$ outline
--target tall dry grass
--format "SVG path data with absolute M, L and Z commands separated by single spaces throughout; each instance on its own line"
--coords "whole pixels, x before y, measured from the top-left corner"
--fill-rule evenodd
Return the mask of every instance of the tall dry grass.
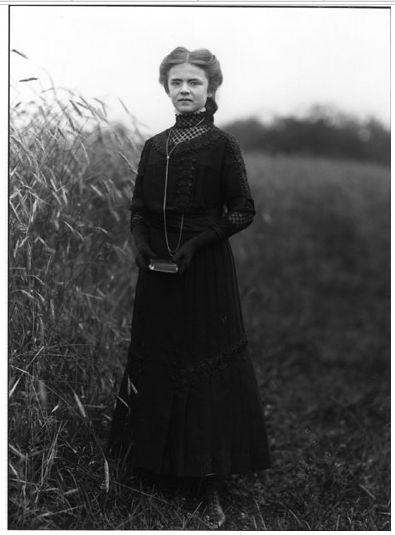
M 83 488 L 78 483 L 78 445 L 83 436 L 89 436 L 98 449 L 100 471 L 83 467 L 91 476 L 93 486 L 108 485 L 108 466 L 102 449 L 103 443 L 93 430 L 92 417 L 103 412 L 103 392 L 111 390 L 111 368 L 119 366 L 117 356 L 122 352 L 129 334 L 130 311 L 136 274 L 130 240 L 128 213 L 136 164 L 142 140 L 135 123 L 131 131 L 108 122 L 105 104 L 96 100 L 88 101 L 80 95 L 52 87 L 46 91 L 40 91 L 29 103 L 13 102 L 10 112 L 9 341 L 10 364 L 9 368 L 10 526 L 51 528 L 60 524 L 62 517 L 76 514 L 84 501 Z M 48 498 L 55 503 L 56 515 L 48 507 Z

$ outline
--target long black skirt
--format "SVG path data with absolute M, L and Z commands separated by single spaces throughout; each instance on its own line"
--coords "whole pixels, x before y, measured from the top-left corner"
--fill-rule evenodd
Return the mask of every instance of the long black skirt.
M 129 355 L 113 418 L 109 442 L 110 452 L 130 459 L 133 465 L 160 474 L 203 477 L 212 474 L 220 476 L 258 471 L 270 467 L 270 457 L 261 401 L 253 368 L 248 353 L 232 252 L 228 240 L 221 240 L 197 251 L 187 271 L 181 275 L 140 270 L 136 290 Z M 165 256 L 163 232 L 151 229 L 151 246 L 159 256 Z

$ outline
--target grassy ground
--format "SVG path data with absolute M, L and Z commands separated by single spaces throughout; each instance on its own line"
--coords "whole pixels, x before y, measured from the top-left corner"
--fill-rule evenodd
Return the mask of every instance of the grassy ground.
M 241 296 L 251 351 L 262 393 L 272 447 L 273 467 L 264 473 L 230 478 L 224 484 L 223 500 L 228 519 L 226 530 L 389 530 L 389 170 L 383 167 L 281 156 L 248 155 L 247 163 L 258 211 L 254 225 L 232 240 L 238 269 Z M 133 148 L 121 131 L 115 136 L 97 132 L 91 141 L 78 128 L 75 105 L 68 110 L 74 114 L 66 137 L 49 129 L 47 148 L 15 128 L 11 159 L 12 209 L 16 213 L 10 236 L 10 443 L 9 528 L 19 529 L 206 529 L 199 504 L 199 489 L 195 481 L 155 480 L 132 473 L 105 457 L 104 451 L 116 392 L 126 357 L 135 273 L 128 240 L 127 207 L 134 159 L 125 161 Z M 60 167 L 53 175 L 50 154 Z M 73 150 L 60 140 L 74 140 Z M 71 151 L 77 160 L 73 176 Z

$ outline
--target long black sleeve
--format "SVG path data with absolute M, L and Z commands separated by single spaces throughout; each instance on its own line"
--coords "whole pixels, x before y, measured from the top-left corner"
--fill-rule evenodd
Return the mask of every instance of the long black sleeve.
M 221 179 L 227 212 L 212 228 L 216 231 L 221 238 L 227 238 L 249 226 L 252 222 L 256 213 L 255 208 L 247 178 L 245 163 L 238 144 L 233 136 L 226 134 L 227 141 L 225 155 L 221 173 Z
M 131 219 L 130 224 L 132 232 L 134 228 L 138 225 L 143 225 L 147 226 L 146 217 L 146 211 L 143 194 L 143 183 L 146 165 L 147 157 L 149 150 L 149 139 L 143 147 L 138 167 L 138 171 L 136 176 L 134 189 L 131 206 Z

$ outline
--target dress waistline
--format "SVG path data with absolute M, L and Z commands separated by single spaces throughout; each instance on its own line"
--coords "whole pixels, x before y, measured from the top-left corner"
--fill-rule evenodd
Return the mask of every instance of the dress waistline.
M 216 208 L 200 214 L 185 214 L 183 222 L 183 230 L 190 231 L 201 231 L 215 223 L 222 217 L 222 209 Z M 166 227 L 168 231 L 179 231 L 182 220 L 182 214 L 174 212 L 170 212 L 166 214 Z M 149 223 L 154 229 L 164 230 L 164 222 L 163 213 L 151 213 L 149 217 Z

